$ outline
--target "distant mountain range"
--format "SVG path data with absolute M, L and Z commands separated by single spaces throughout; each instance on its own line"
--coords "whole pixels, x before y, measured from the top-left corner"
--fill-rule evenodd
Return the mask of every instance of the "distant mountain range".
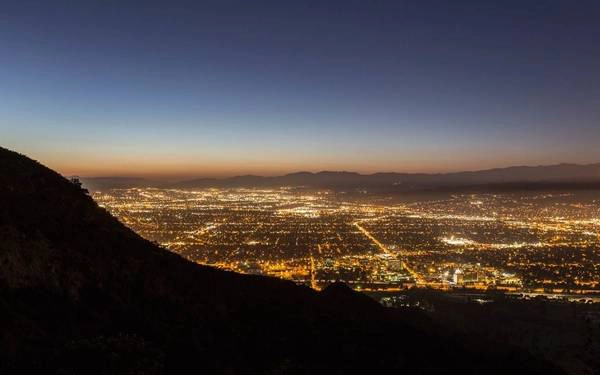
M 415 191 L 433 189 L 485 188 L 493 189 L 516 188 L 563 188 L 600 187 L 600 163 L 586 165 L 563 164 L 544 166 L 520 166 L 474 171 L 432 174 L 418 173 L 386 173 L 362 174 L 351 172 L 324 171 L 316 173 L 300 172 L 271 177 L 247 175 L 225 178 L 200 178 L 171 183 L 164 183 L 136 178 L 82 178 L 84 184 L 93 190 L 102 190 L 108 188 L 117 188 L 150 186 L 187 189 L 213 187 L 279 187 L 283 186 L 317 188 L 346 189 L 370 189 L 390 191 Z

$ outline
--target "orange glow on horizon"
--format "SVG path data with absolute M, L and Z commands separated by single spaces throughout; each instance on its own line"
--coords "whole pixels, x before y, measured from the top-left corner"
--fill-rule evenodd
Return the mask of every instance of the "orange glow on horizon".
M 214 154 L 215 153 L 198 154 L 155 152 L 133 153 L 111 152 L 108 148 L 107 152 L 76 150 L 39 150 L 35 152 L 19 151 L 66 176 L 76 175 L 84 177 L 139 177 L 170 180 L 202 178 L 221 178 L 244 175 L 276 176 L 303 171 L 313 172 L 328 171 L 346 171 L 367 174 L 382 172 L 413 173 L 446 173 L 481 170 L 521 165 L 546 165 L 562 163 L 567 160 L 546 160 L 525 155 L 501 155 L 490 158 L 474 158 L 467 152 L 448 155 L 444 153 L 424 153 L 420 155 L 372 155 L 367 153 L 319 155 L 291 153 L 287 155 L 262 153 L 245 152 Z M 595 160 L 575 160 L 580 163 L 591 163 Z

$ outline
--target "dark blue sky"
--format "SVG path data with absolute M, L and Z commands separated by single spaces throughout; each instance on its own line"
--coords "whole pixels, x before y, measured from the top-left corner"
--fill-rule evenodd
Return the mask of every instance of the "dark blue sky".
M 446 171 L 523 164 L 600 161 L 600 2 L 596 1 L 257 1 L 138 1 L 83 1 L 1 2 L 0 8 L 0 144 L 34 156 L 64 173 L 192 176 L 248 173 L 273 174 L 298 170 L 340 169 L 362 171 Z

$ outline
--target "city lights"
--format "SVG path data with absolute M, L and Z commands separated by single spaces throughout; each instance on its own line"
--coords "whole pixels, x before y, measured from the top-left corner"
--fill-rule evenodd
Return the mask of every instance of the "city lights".
M 122 221 L 142 235 L 193 261 L 243 273 L 261 274 L 288 279 L 319 289 L 339 279 L 360 290 L 399 290 L 415 287 L 426 287 L 446 290 L 454 288 L 493 289 L 509 292 L 586 293 L 600 289 L 600 219 L 600 210 L 596 200 L 565 204 L 573 195 L 533 194 L 504 194 L 454 195 L 444 199 L 404 203 L 376 204 L 367 200 L 349 199 L 328 191 L 307 191 L 288 188 L 266 189 L 204 189 L 192 191 L 172 189 L 132 188 L 94 193 L 94 198 Z

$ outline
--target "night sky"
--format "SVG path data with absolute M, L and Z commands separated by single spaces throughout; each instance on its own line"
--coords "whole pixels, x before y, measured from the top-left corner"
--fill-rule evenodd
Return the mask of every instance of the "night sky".
M 67 175 L 222 176 L 249 173 L 269 175 L 301 170 L 404 171 L 439 172 L 507 166 L 600 161 L 600 1 L 523 1 L 249 1 L 96 1 L 0 2 L 0 144 L 35 158 Z

